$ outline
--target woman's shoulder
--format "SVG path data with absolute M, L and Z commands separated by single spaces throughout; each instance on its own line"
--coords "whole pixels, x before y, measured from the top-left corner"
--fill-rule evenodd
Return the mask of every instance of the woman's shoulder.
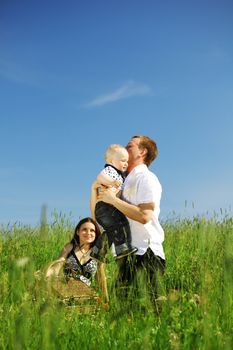
M 64 248 L 72 250 L 73 248 L 73 243 L 69 242 L 70 243 L 66 243 L 64 247 Z
M 63 248 L 61 253 L 59 257 L 63 257 L 67 258 L 67 257 L 72 250 L 73 248 L 73 244 L 70 242 L 66 244 L 65 245 Z

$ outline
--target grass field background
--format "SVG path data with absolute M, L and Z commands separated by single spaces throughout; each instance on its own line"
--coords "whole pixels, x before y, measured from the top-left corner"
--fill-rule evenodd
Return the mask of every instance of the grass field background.
M 189 219 L 175 218 L 163 223 L 166 238 L 164 244 L 167 260 L 166 273 L 159 285 L 158 312 L 153 312 L 148 299 L 134 300 L 133 304 L 126 300 L 119 300 L 114 297 L 114 276 L 117 266 L 112 258 L 106 266 L 107 277 L 110 295 L 109 311 L 106 311 L 101 304 L 97 310 L 86 313 L 79 313 L 75 307 L 66 307 L 48 291 L 45 281 L 34 278 L 34 272 L 42 268 L 57 257 L 62 247 L 72 237 L 74 226 L 70 219 L 60 214 L 55 214 L 53 222 L 49 225 L 42 221 L 41 226 L 33 227 L 18 225 L 1 227 L 0 238 L 0 291 L 0 349 L 144 349 L 233 349 L 233 221 L 231 216 L 226 213 L 220 221 L 217 216 L 212 218 L 196 217 Z

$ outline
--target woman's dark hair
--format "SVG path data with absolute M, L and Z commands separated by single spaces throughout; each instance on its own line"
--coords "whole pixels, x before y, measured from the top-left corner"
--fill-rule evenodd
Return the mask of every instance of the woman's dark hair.
M 94 241 L 90 244 L 91 248 L 93 246 L 100 235 L 101 235 L 99 227 L 95 220 L 89 217 L 86 217 L 79 221 L 79 222 L 75 228 L 74 233 L 74 235 L 70 243 L 72 243 L 74 248 L 79 245 L 79 238 L 78 234 L 77 234 L 79 230 L 84 223 L 88 222 L 92 223 L 95 227 L 95 232 L 96 236 Z

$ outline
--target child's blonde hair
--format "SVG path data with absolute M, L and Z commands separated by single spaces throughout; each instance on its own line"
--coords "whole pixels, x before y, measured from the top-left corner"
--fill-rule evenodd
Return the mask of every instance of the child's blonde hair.
M 110 145 L 106 151 L 105 156 L 105 160 L 107 163 L 111 162 L 111 160 L 115 157 L 117 153 L 123 153 L 127 152 L 126 148 L 118 144 L 114 144 Z

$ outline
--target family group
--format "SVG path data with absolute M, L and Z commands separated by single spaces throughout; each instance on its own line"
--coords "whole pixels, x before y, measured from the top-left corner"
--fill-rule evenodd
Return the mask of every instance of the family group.
M 165 256 L 163 247 L 164 235 L 163 229 L 159 222 L 160 204 L 162 188 L 157 176 L 148 168 L 157 156 L 158 152 L 156 142 L 148 136 L 132 136 L 126 147 L 117 144 L 109 145 L 105 155 L 106 164 L 92 185 L 90 204 L 92 217 L 83 218 L 76 226 L 72 240 L 65 245 L 56 261 L 59 265 L 66 279 L 71 278 L 82 282 L 91 287 L 95 277 L 106 305 L 109 300 L 105 271 L 106 256 L 111 252 L 115 258 L 118 266 L 118 271 L 116 279 L 116 290 L 123 291 L 125 298 L 131 289 L 137 296 L 139 275 L 145 275 L 147 291 L 152 303 L 156 301 L 158 290 L 158 276 L 163 274 L 165 270 Z M 46 276 L 49 277 L 56 272 L 52 263 L 46 271 Z

